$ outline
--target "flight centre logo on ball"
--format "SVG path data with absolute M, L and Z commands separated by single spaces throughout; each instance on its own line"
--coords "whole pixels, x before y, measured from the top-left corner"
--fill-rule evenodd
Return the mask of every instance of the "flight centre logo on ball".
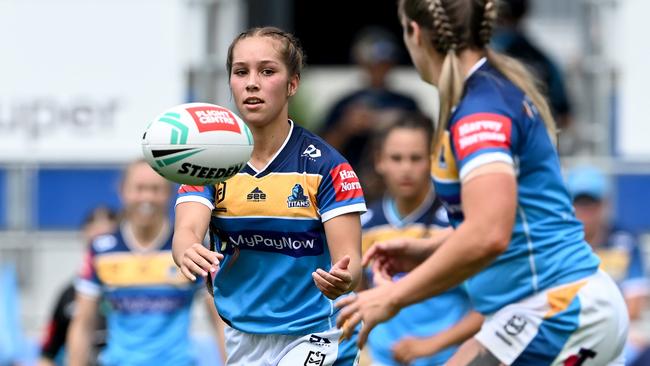
M 202 106 L 198 107 L 194 107 L 186 109 L 190 114 L 195 122 L 199 131 L 201 132 L 216 131 L 229 131 L 241 134 L 241 130 L 235 116 L 228 109 L 209 106 Z

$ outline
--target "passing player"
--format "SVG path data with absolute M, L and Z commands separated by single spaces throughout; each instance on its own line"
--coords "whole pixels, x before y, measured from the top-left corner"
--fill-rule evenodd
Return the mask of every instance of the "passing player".
M 232 93 L 239 113 L 253 134 L 254 146 L 250 162 L 236 175 L 220 185 L 203 187 L 181 186 L 177 200 L 174 245 L 174 256 L 183 273 L 190 278 L 210 275 L 216 306 L 220 315 L 229 326 L 226 330 L 227 365 L 355 365 L 358 352 L 354 342 L 339 343 L 341 332 L 335 325 L 334 300 L 354 289 L 360 278 L 361 227 L 358 213 L 366 211 L 363 195 L 357 176 L 348 163 L 320 138 L 302 128 L 288 118 L 288 101 L 298 90 L 304 55 L 293 35 L 276 28 L 252 28 L 236 37 L 229 49 L 227 65 Z M 208 250 L 200 244 L 209 226 L 217 252 Z

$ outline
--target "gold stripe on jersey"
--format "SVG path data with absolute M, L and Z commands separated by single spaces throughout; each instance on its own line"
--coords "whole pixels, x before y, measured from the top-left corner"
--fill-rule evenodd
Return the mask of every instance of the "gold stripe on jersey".
M 216 198 L 214 215 L 218 217 L 235 217 L 258 216 L 299 218 L 318 219 L 319 217 L 316 197 L 322 177 L 316 174 L 290 173 L 272 173 L 261 178 L 256 178 L 248 174 L 238 174 L 225 182 L 225 191 L 223 183 L 216 187 Z M 307 199 L 308 203 L 300 202 L 307 207 L 289 207 L 289 199 L 296 184 L 300 184 Z
M 189 283 L 189 280 L 185 278 L 177 268 L 173 261 L 172 256 L 170 251 L 153 253 L 137 253 L 131 252 L 99 254 L 95 257 L 95 264 L 97 275 L 102 283 L 107 286 L 117 287 L 132 286 L 165 285 L 179 285 Z
M 434 156 L 432 160 L 431 171 L 434 178 L 439 181 L 458 182 L 459 178 L 459 175 L 455 159 L 451 148 L 450 135 L 448 131 L 445 131 L 442 137 L 442 141 L 438 150 L 439 151 L 434 152 Z
M 420 238 L 429 237 L 435 235 L 435 231 L 441 230 L 430 227 L 427 231 L 426 225 L 419 223 L 414 223 L 402 228 L 397 228 L 387 224 L 373 227 L 363 231 L 362 236 L 362 253 L 364 253 L 375 243 L 394 239 L 407 237 L 412 238 Z

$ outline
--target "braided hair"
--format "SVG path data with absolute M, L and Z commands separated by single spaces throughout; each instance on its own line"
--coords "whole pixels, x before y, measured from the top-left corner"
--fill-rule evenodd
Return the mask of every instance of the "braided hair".
M 428 31 L 433 48 L 444 57 L 438 84 L 440 107 L 433 149 L 438 149 L 441 137 L 445 132 L 453 107 L 459 103 L 463 93 L 465 77 L 460 70 L 459 53 L 467 49 L 476 49 L 485 51 L 489 63 L 526 94 L 539 112 L 545 123 L 551 139 L 555 140 L 555 124 L 547 101 L 540 91 L 539 83 L 518 61 L 489 49 L 489 44 L 497 17 L 497 0 L 399 0 L 399 16 L 415 22 L 422 28 Z M 406 31 L 411 31 L 410 26 Z

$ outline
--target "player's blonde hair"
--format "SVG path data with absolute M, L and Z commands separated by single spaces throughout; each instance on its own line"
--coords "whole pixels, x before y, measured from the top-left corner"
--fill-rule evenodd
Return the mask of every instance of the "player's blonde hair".
M 528 96 L 542 117 L 552 141 L 555 141 L 556 133 L 555 122 L 546 99 L 539 89 L 537 80 L 521 63 L 510 57 L 500 54 L 488 47 L 493 28 L 497 15 L 497 0 L 399 0 L 399 14 L 401 19 L 413 20 L 421 27 L 429 31 L 434 49 L 445 57 L 443 63 L 438 84 L 440 107 L 438 122 L 433 146 L 437 148 L 443 134 L 447 128 L 452 108 L 460 102 L 464 90 L 465 76 L 461 73 L 458 52 L 467 49 L 480 49 L 486 51 L 487 61 Z M 408 27 L 406 32 L 413 32 Z

